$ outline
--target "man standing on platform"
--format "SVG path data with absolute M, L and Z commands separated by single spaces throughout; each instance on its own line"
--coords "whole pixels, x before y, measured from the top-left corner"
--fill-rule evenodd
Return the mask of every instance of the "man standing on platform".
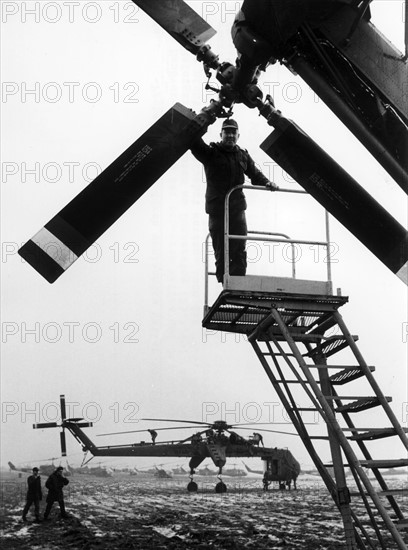
M 222 283 L 224 274 L 224 208 L 225 198 L 229 191 L 236 186 L 244 184 L 245 174 L 249 177 L 253 185 L 265 186 L 272 191 L 279 189 L 276 185 L 268 180 L 256 166 L 248 151 L 238 146 L 239 130 L 237 122 L 232 119 L 227 119 L 222 123 L 221 141 L 208 145 L 200 138 L 191 148 L 192 155 L 204 165 L 207 183 L 205 208 L 209 218 L 209 229 L 215 254 L 216 272 L 217 281 Z M 242 190 L 237 190 L 232 193 L 229 203 L 229 234 L 247 236 L 247 228 L 245 211 L 247 207 L 245 196 Z M 241 276 L 246 274 L 247 261 L 246 254 L 246 240 L 231 239 L 229 245 L 229 274 Z

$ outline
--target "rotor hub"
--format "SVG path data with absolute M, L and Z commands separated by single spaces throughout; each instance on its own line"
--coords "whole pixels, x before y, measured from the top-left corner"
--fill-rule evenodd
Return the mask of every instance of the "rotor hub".
M 226 421 L 220 420 L 213 423 L 212 428 L 213 429 L 219 432 L 222 432 L 232 427 L 225 422 Z

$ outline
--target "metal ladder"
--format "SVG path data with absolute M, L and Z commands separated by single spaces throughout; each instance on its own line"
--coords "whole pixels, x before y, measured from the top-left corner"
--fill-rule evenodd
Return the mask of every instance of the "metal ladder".
M 407 489 L 390 489 L 379 469 L 407 466 L 408 439 L 405 428 L 401 427 L 389 404 L 391 398 L 384 396 L 373 376 L 374 367 L 369 367 L 364 360 L 356 344 L 357 337 L 351 335 L 336 307 L 323 303 L 291 299 L 268 303 L 270 311 L 248 336 L 252 346 L 340 512 L 344 524 L 347 549 L 408 549 L 402 531 L 408 528 L 408 522 L 396 500 L 407 495 Z M 391 460 L 374 460 L 369 449 L 369 442 L 393 436 L 399 438 L 403 458 Z M 359 414 L 374 407 L 380 407 L 385 418 L 386 427 L 360 427 L 356 420 Z M 330 365 L 327 360 L 345 347 L 352 351 L 354 365 Z M 352 386 L 356 380 L 359 387 L 363 382 L 365 395 L 345 393 L 339 395 L 338 390 Z M 303 417 L 306 413 L 315 415 L 326 424 L 324 433 L 315 433 L 322 423 L 306 423 Z M 329 445 L 331 464 L 326 464 L 321 460 L 318 446 L 323 442 Z M 346 477 L 346 468 L 350 469 L 357 490 L 350 491 Z M 370 469 L 375 479 L 375 486 L 365 470 Z

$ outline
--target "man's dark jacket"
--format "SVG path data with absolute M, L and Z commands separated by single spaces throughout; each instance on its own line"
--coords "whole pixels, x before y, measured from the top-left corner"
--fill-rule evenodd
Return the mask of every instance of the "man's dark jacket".
M 265 186 L 269 181 L 256 166 L 248 151 L 236 145 L 232 151 L 228 151 L 222 144 L 213 142 L 208 145 L 200 138 L 190 149 L 195 158 L 204 165 L 207 183 L 205 207 L 207 213 L 211 216 L 218 216 L 224 214 L 224 202 L 226 194 L 234 187 L 238 185 L 243 185 L 245 180 L 245 174 L 249 177 L 253 185 Z M 246 201 L 245 196 L 242 190 L 237 190 L 230 196 L 230 212 L 234 213 L 246 210 Z
M 46 483 L 46 488 L 48 489 L 47 502 L 51 502 L 58 501 L 63 499 L 63 487 L 69 483 L 68 479 L 54 472 L 54 473 L 49 476 Z
M 27 492 L 27 499 L 31 498 L 41 500 L 42 498 L 41 480 L 40 476 L 34 477 L 36 476 L 32 475 L 27 478 L 28 489 Z

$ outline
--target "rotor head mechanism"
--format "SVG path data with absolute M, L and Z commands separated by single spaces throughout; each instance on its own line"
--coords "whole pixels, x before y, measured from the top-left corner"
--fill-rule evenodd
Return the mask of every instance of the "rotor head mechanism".
M 256 107 L 256 102 L 258 98 L 262 98 L 262 94 L 260 90 L 256 85 L 261 71 L 265 71 L 268 65 L 277 61 L 272 55 L 272 51 L 270 43 L 251 28 L 247 21 L 242 9 L 236 16 L 231 32 L 233 41 L 238 53 L 238 57 L 236 61 L 236 69 L 233 84 L 234 89 L 240 91 L 244 102 L 248 107 L 252 108 Z
M 260 70 L 265 70 L 268 65 L 276 62 L 276 59 L 272 55 L 272 49 L 271 44 L 251 28 L 247 21 L 242 9 L 237 14 L 232 27 L 231 32 L 233 42 L 239 54 L 240 58 L 242 57 L 254 67 L 260 67 Z
M 232 428 L 232 425 L 227 424 L 225 421 L 221 420 L 217 421 L 215 421 L 211 426 L 212 429 L 220 433 Z

